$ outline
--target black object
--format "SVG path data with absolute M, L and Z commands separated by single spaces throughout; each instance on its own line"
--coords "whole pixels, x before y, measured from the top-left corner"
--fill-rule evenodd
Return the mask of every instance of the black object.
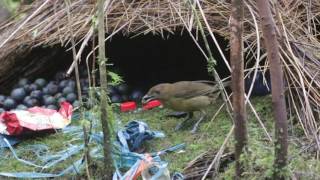
M 25 88 L 19 88 L 12 90 L 11 95 L 12 98 L 17 101 L 22 101 L 26 95 L 26 93 L 24 89 Z
M 65 79 L 66 75 L 63 71 L 60 71 L 56 73 L 54 78 L 57 82 L 58 81 Z
M 60 80 L 59 86 L 59 90 L 62 91 L 68 84 L 68 80 L 62 80 L 61 82 Z
M 27 110 L 28 108 L 28 107 L 22 104 L 19 104 L 16 108 L 16 109 L 21 110 Z
M 129 86 L 125 84 L 121 84 L 116 87 L 118 91 L 122 94 L 128 94 L 129 92 Z
M 74 90 L 76 86 L 76 84 L 74 80 L 69 80 L 67 86 L 72 87 Z
M 49 89 L 46 87 L 45 86 L 42 90 L 43 95 L 49 95 Z
M 80 82 L 81 87 L 88 86 L 89 86 L 89 82 L 88 79 L 84 78 L 82 78 L 81 77 Z
M 42 91 L 38 90 L 35 90 L 30 93 L 30 97 L 34 98 L 38 100 L 41 100 L 42 96 L 43 96 Z
M 18 81 L 18 85 L 19 87 L 23 87 L 28 84 L 29 84 L 29 80 L 27 78 L 23 78 Z
M 39 86 L 33 83 L 34 84 L 30 84 L 29 87 L 29 92 L 37 90 L 39 90 Z
M 16 107 L 16 103 L 15 100 L 9 97 L 5 99 L 7 100 L 4 101 L 4 105 L 3 105 L 5 110 L 10 110 L 15 108 Z
M 83 86 L 82 89 L 81 89 L 83 94 L 88 94 L 89 90 L 88 86 Z
M 31 88 L 29 84 L 27 84 L 23 86 L 24 89 L 27 94 L 29 94 L 31 92 Z
M 50 82 L 46 87 L 48 88 L 48 93 L 49 95 L 53 95 L 57 93 L 59 90 L 58 84 L 57 86 L 54 82 Z
M 0 107 L 3 107 L 3 104 L 6 98 L 6 96 L 2 95 L 0 95 Z
M 266 72 L 265 75 L 265 79 L 266 83 L 264 83 L 264 77 L 263 72 L 259 71 L 258 70 L 256 77 L 256 79 L 254 80 L 253 79 L 254 74 L 253 73 L 245 79 L 245 92 L 248 93 L 251 85 L 253 81 L 255 82 L 254 83 L 251 95 L 254 96 L 264 96 L 268 94 L 270 94 L 271 90 L 271 85 L 270 76 L 269 72 Z
M 65 97 L 61 97 L 57 99 L 59 100 L 57 101 L 59 105 L 61 102 L 67 101 Z
M 37 79 L 36 79 L 34 83 L 36 84 L 41 88 L 45 87 L 47 83 L 47 81 L 45 79 L 41 78 Z
M 79 72 L 80 76 L 81 77 L 87 77 L 88 75 L 88 71 L 86 67 L 82 66 L 81 66 L 79 70 L 80 70 L 80 74 Z
M 117 89 L 113 86 L 108 86 L 107 89 L 108 87 L 107 91 L 109 95 L 110 96 L 114 95 L 118 93 Z
M 74 92 L 74 88 L 72 87 L 69 86 L 65 87 L 62 91 L 63 95 L 65 95 L 65 96 L 69 94 Z
M 62 93 L 58 93 L 53 96 L 58 99 L 58 98 L 63 97 L 63 94 Z
M 54 97 L 50 96 L 46 97 L 45 96 L 43 103 L 44 101 L 44 105 L 49 106 L 47 105 L 52 105 L 56 104 L 56 99 Z
M 66 98 L 68 102 L 72 103 L 77 99 L 77 95 L 75 93 L 71 93 L 67 95 Z
M 46 108 L 54 110 L 58 110 L 58 107 L 55 105 L 49 104 L 51 105 L 46 106 Z
M 45 94 L 42 96 L 41 103 L 44 104 L 46 98 L 47 98 L 51 95 Z
M 120 97 L 122 98 L 122 102 L 124 102 L 129 100 L 129 97 L 125 94 L 124 94 Z
M 26 96 L 23 101 L 23 102 L 25 105 L 27 101 L 31 99 L 31 96 Z
M 122 99 L 120 95 L 114 94 L 116 95 L 111 96 L 111 102 L 114 103 L 121 103 L 122 101 Z
M 30 108 L 31 107 L 38 106 L 39 105 L 39 101 L 37 99 L 33 98 L 30 96 L 26 96 L 23 102 L 24 104 L 25 105 Z
M 140 102 L 144 94 L 143 93 L 141 90 L 133 90 L 133 91 L 130 96 L 130 99 L 137 102 Z

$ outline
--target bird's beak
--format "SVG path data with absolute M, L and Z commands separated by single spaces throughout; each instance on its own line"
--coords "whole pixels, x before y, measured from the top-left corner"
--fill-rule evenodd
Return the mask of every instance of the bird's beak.
M 157 98 L 153 97 L 155 96 L 150 95 L 146 94 L 148 95 L 143 96 L 142 100 L 142 104 L 145 104 Z

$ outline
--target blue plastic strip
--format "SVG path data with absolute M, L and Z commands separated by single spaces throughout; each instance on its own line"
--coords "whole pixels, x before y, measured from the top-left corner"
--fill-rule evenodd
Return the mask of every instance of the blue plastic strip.
M 67 168 L 65 170 L 58 174 L 46 173 L 28 172 L 17 172 L 19 173 L 14 172 L 12 173 L 8 172 L 4 172 L 0 173 L 0 176 L 3 176 L 17 178 L 26 178 L 24 179 L 31 178 L 51 178 L 63 176 L 63 175 L 68 174 L 74 173 L 74 174 L 79 172 L 83 165 L 83 158 L 81 158 Z
M 146 123 L 136 120 L 128 123 L 125 130 L 120 130 L 118 133 L 118 140 L 114 144 L 113 157 L 116 170 L 113 176 L 113 180 L 124 180 L 133 176 L 142 162 L 146 160 L 147 156 L 144 154 L 135 153 L 130 151 L 129 146 L 139 147 L 144 140 L 155 138 L 165 137 L 163 133 L 159 131 L 151 131 Z M 44 165 L 38 165 L 30 161 L 19 158 L 12 146 L 7 139 L 3 139 L 7 147 L 8 146 L 14 157 L 21 162 L 28 165 L 40 168 L 43 170 L 48 169 L 78 153 L 84 148 L 84 144 L 78 145 L 72 145 L 67 149 L 57 152 L 54 154 L 49 154 L 48 146 L 41 144 L 33 145 L 25 148 L 33 152 L 37 155 L 37 160 L 40 160 Z M 51 173 L 29 172 L 0 172 L 0 176 L 20 178 L 51 178 L 63 176 L 64 174 L 77 173 L 83 168 L 83 157 L 58 174 Z M 168 164 L 160 159 L 160 155 L 178 150 L 184 148 L 186 144 L 180 144 L 152 154 L 150 155 L 153 157 L 152 161 L 159 164 L 159 169 L 154 175 L 154 180 L 162 174 L 163 174 Z M 91 157 L 102 158 L 103 156 L 101 152 L 102 150 L 103 136 L 101 131 L 90 135 L 90 139 L 89 143 L 96 142 L 96 147 L 91 150 L 90 153 Z M 73 138 L 70 142 L 83 138 L 82 128 L 78 126 L 70 126 L 63 129 L 62 132 L 70 134 Z M 92 121 L 94 128 L 95 126 L 94 116 L 89 113 L 85 113 L 86 118 Z M 121 175 L 120 168 L 131 168 L 123 175 Z
M 44 165 L 43 169 L 46 169 L 51 167 L 57 164 L 62 161 L 63 161 L 72 156 L 78 153 L 83 149 L 84 149 L 84 145 L 79 145 L 81 146 L 73 146 L 70 148 L 64 151 L 59 155 L 60 157 L 60 158 L 52 162 L 47 163 L 49 164 Z M 52 156 L 46 156 L 45 158 L 49 160 L 53 159 L 50 157 Z
M 8 139 L 4 138 L 4 142 L 6 142 L 9 148 L 13 154 L 14 157 L 19 161 L 25 164 L 36 167 L 42 168 L 43 166 L 38 165 L 30 161 L 24 160 L 25 159 L 20 159 L 17 155 L 15 151 L 7 140 Z
M 10 136 L 6 135 L 0 134 L 0 148 L 7 148 L 8 146 L 6 142 L 5 143 L 4 139 L 8 139 L 7 140 L 11 146 L 12 146 L 22 141 L 17 137 Z
M 41 170 L 48 169 L 78 153 L 84 148 L 84 144 L 78 145 L 72 145 L 68 148 L 64 150 L 57 152 L 54 154 L 49 154 L 48 146 L 41 144 L 27 146 L 22 150 L 27 150 L 34 153 L 37 157 L 37 161 L 41 161 L 43 165 L 38 165 L 33 162 L 29 161 L 19 158 L 16 152 L 12 146 L 13 144 L 6 139 L 4 139 L 5 146 L 9 147 L 9 148 L 13 155 L 15 159 L 24 164 L 43 169 Z M 64 170 L 57 174 L 50 173 L 32 172 L 0 172 L 0 176 L 12 177 L 19 178 L 47 178 L 58 177 L 62 176 L 66 174 L 75 173 L 79 173 L 83 166 L 83 158 L 73 163 L 68 167 Z M 64 133 L 69 134 L 73 139 L 69 142 L 79 139 L 83 138 L 83 134 L 82 127 L 78 126 L 69 126 L 61 130 Z M 102 134 L 101 132 L 92 134 L 94 136 L 90 136 L 90 144 L 92 140 L 98 143 L 98 147 L 102 141 Z M 85 117 L 92 121 L 94 127 L 96 126 L 95 119 L 93 115 L 89 113 L 85 113 Z M 95 157 L 102 157 L 101 149 L 100 147 L 100 151 L 95 150 L 90 152 Z

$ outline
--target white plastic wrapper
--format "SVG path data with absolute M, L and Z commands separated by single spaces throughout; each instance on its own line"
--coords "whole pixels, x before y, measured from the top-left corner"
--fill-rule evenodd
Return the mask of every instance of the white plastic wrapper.
M 72 105 L 67 102 L 61 102 L 59 111 L 38 107 L 29 108 L 28 110 L 15 110 L 7 112 L 3 112 L 0 116 L 0 133 L 7 135 L 18 135 L 22 134 L 26 130 L 37 131 L 53 129 L 61 129 L 65 127 L 71 123 L 72 109 Z

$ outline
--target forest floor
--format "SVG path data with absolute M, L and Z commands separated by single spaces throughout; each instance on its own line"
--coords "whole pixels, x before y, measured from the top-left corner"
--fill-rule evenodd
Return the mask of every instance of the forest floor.
M 212 121 L 211 118 L 218 110 L 224 101 L 218 100 L 212 107 L 208 108 L 208 118 L 200 126 L 197 133 L 191 135 L 192 122 L 190 121 L 186 127 L 178 131 L 174 130 L 176 124 L 184 119 L 171 118 L 164 116 L 172 111 L 165 109 L 158 108 L 148 111 L 144 111 L 136 113 L 121 113 L 116 110 L 114 112 L 121 120 L 121 124 L 124 125 L 131 120 L 141 120 L 145 122 L 149 125 L 151 130 L 161 131 L 165 133 L 166 137 L 152 140 L 145 142 L 146 152 L 156 152 L 178 144 L 185 143 L 186 147 L 183 152 L 172 153 L 164 155 L 162 159 L 168 162 L 168 166 L 171 173 L 176 172 L 182 172 L 188 163 L 206 151 L 217 152 L 223 143 L 232 126 L 232 119 L 224 107 Z M 244 158 L 248 169 L 245 173 L 246 179 L 263 179 L 271 177 L 274 157 L 273 149 L 273 142 L 269 141 L 265 133 L 256 119 L 252 111 L 248 109 L 248 121 L 249 143 L 248 153 Z M 303 179 L 320 179 L 320 161 L 315 157 L 314 147 L 308 146 L 308 142 L 304 137 L 299 125 L 291 118 L 289 124 L 289 164 L 286 172 L 289 177 L 299 177 Z M 33 149 L 40 144 L 48 147 L 47 152 L 54 153 L 66 149 L 72 144 L 79 144 L 83 143 L 81 139 L 76 139 L 70 134 L 63 133 L 59 130 L 57 133 L 41 135 L 29 138 L 14 147 L 18 157 L 31 161 L 36 164 L 42 164 L 39 160 L 35 161 L 37 156 Z M 12 152 L 7 149 L 5 150 L 0 150 L 0 172 L 35 172 L 58 173 L 71 165 L 75 161 L 82 157 L 81 153 L 72 156 L 66 160 L 61 162 L 49 169 L 44 169 L 24 164 L 19 161 L 13 156 Z M 251 99 L 255 108 L 271 137 L 273 136 L 273 119 L 271 105 L 271 96 L 257 97 Z M 218 179 L 233 179 L 234 169 L 234 161 L 223 165 L 224 167 L 219 169 Z M 225 146 L 225 153 L 232 152 L 234 145 L 233 133 L 230 139 Z M 99 168 L 102 162 L 94 160 L 94 161 Z M 75 120 L 72 125 L 80 125 L 79 121 Z M 85 174 L 84 170 L 80 173 L 81 177 Z M 98 172 L 95 176 L 99 177 Z M 94 149 L 94 144 L 91 149 Z

